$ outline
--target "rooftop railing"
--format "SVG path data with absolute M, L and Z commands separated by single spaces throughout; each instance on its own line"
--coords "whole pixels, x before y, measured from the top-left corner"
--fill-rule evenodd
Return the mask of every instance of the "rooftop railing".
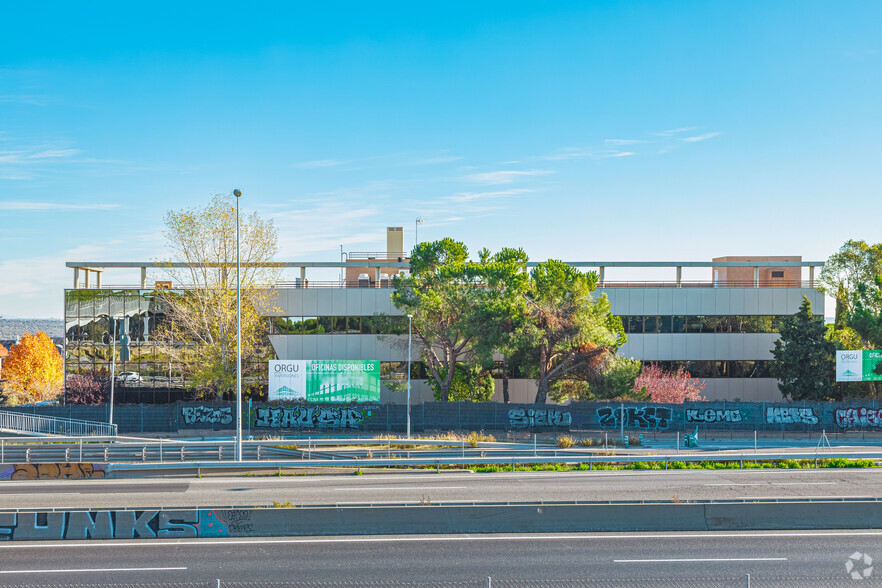
M 751 280 L 736 280 L 666 281 L 606 281 L 597 283 L 597 288 L 603 289 L 622 288 L 804 288 L 808 289 L 815 288 L 820 284 L 817 280 L 792 280 L 774 279 L 755 282 Z M 392 277 L 388 279 L 381 279 L 378 286 L 376 279 L 364 280 L 334 280 L 326 281 L 314 280 L 277 282 L 273 284 L 258 286 L 262 289 L 313 288 L 392 288 Z M 94 285 L 87 286 L 79 282 L 77 289 L 126 290 L 144 290 L 139 284 L 102 284 L 100 288 Z M 193 284 L 175 284 L 172 290 L 195 289 Z M 154 290 L 148 286 L 146 290 Z

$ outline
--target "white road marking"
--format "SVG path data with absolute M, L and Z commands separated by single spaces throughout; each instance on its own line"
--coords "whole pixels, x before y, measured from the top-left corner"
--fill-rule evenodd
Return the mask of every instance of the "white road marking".
M 787 558 L 779 558 L 682 558 L 660 559 L 621 559 L 613 560 L 614 563 L 644 563 L 685 562 L 746 562 L 769 561 L 787 561 Z
M 368 502 L 362 501 L 344 501 L 336 502 L 335 506 L 345 505 L 349 506 L 358 505 L 366 505 L 364 506 L 383 504 L 420 504 L 420 502 L 415 500 L 407 501 L 369 501 Z M 432 501 L 432 504 L 437 506 L 440 505 L 455 503 L 463 503 L 472 504 L 476 501 L 470 500 L 454 500 L 440 499 L 442 500 Z
M 129 571 L 133 572 L 146 571 L 174 571 L 187 570 L 187 567 L 143 567 L 139 568 L 97 568 L 75 569 L 53 569 L 31 570 L 0 570 L 0 574 L 27 574 L 38 573 L 42 574 L 49 573 L 81 573 L 104 572 L 125 572 Z
M 875 497 L 864 495 L 828 495 L 824 496 L 818 495 L 814 496 L 798 495 L 790 495 L 786 496 L 749 496 L 737 497 L 741 500 L 774 500 L 778 499 L 795 500 L 806 499 L 819 500 L 855 499 L 876 500 Z
M 702 485 L 707 486 L 784 486 L 797 485 L 801 486 L 806 485 L 836 485 L 839 483 L 837 482 L 771 482 L 765 483 L 761 482 L 762 483 L 707 483 Z
M 398 543 L 445 542 L 540 541 L 591 540 L 671 539 L 699 539 L 763 538 L 802 537 L 855 537 L 862 536 L 882 538 L 882 531 L 869 531 L 819 532 L 804 531 L 800 532 L 787 532 L 707 533 L 696 534 L 682 533 L 660 534 L 616 534 L 536 535 L 491 535 L 487 536 L 457 535 L 409 537 L 346 537 L 304 538 L 241 539 L 167 540 L 111 541 L 57 543 L 35 542 L 18 544 L 12 543 L 0 543 L 0 551 L 11 549 L 40 549 L 44 550 L 72 548 L 102 548 L 135 547 L 140 548 L 173 546 L 177 545 L 202 546 L 264 544 Z
M 433 490 L 468 489 L 464 486 L 421 486 L 409 487 L 387 486 L 380 487 L 355 487 L 333 488 L 334 491 L 360 491 L 358 490 L 375 491 L 380 490 L 387 491 L 391 490 L 398 491 L 410 491 Z

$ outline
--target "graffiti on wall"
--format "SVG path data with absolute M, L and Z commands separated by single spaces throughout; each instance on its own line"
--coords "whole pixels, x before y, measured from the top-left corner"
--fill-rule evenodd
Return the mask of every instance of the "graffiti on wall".
M 221 511 L 217 514 L 212 510 L 174 510 L 170 511 L 148 510 L 113 510 L 106 511 L 34 512 L 0 512 L 0 541 L 111 539 L 165 538 L 228 537 L 233 533 L 244 533 L 253 528 L 250 511 Z
M 671 408 L 659 406 L 630 406 L 624 408 L 624 427 L 651 430 L 666 430 L 673 418 L 673 412 Z M 603 428 L 619 428 L 622 424 L 622 408 L 605 406 L 596 410 L 599 425 Z
M 685 409 L 685 418 L 687 423 L 738 423 L 747 419 L 747 411 L 736 409 L 715 409 L 710 408 L 706 409 Z
M 0 479 L 73 479 L 102 478 L 106 476 L 102 465 L 87 463 L 27 463 L 13 465 L 0 472 Z
M 224 425 L 233 423 L 232 407 L 189 406 L 181 406 L 181 414 L 186 425 L 199 423 L 210 424 L 219 424 Z
M 767 407 L 766 412 L 766 422 L 769 424 L 807 424 L 812 425 L 819 423 L 819 417 L 813 408 L 795 407 Z
M 572 423 L 572 414 L 568 411 L 561 411 L 554 409 L 531 409 L 517 408 L 508 411 L 508 415 L 510 426 L 514 428 L 553 427 L 569 427 Z
M 836 424 L 840 427 L 845 429 L 856 428 L 877 428 L 882 427 L 882 409 L 862 407 L 836 409 L 834 415 Z
M 278 428 L 285 429 L 291 428 L 298 429 L 357 429 L 364 422 L 365 416 L 371 416 L 371 411 L 353 407 L 293 406 L 295 407 L 259 407 L 255 409 L 256 417 L 253 422 L 254 427 Z

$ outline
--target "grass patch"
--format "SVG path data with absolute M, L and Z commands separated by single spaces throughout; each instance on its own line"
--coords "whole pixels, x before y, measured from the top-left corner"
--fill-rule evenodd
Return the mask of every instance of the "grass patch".
M 667 469 L 695 470 L 700 469 L 741 469 L 743 464 L 743 469 L 815 469 L 815 459 L 803 459 L 799 460 L 787 459 L 788 460 L 742 461 L 701 461 L 697 462 L 671 461 L 667 462 Z M 645 461 L 622 463 L 596 463 L 591 466 L 586 463 L 577 465 L 560 463 L 524 464 L 514 466 L 514 471 L 586 471 L 590 469 L 597 470 L 665 470 L 665 462 Z M 850 460 L 844 458 L 818 459 L 817 468 L 872 468 L 877 467 L 873 460 L 865 459 Z M 511 464 L 484 464 L 470 467 L 477 473 L 494 473 L 512 471 Z

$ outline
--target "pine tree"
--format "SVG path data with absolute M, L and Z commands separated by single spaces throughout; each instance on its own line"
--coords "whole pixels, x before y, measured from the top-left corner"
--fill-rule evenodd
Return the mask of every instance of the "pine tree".
M 826 329 L 821 318 L 812 314 L 810 301 L 804 296 L 799 312 L 783 321 L 780 330 L 780 337 L 772 351 L 774 359 L 770 366 L 771 375 L 779 380 L 778 386 L 784 398 L 795 400 L 832 400 L 836 395 L 833 386 L 835 345 L 825 337 Z

